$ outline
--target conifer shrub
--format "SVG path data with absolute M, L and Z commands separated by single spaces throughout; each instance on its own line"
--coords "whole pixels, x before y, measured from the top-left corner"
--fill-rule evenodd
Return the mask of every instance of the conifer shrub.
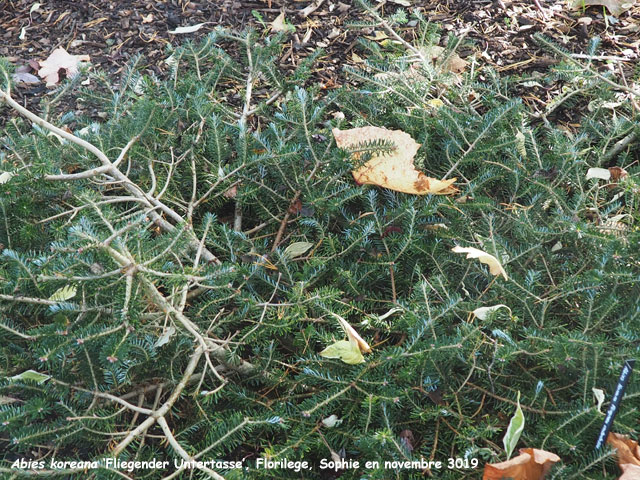
M 635 94 L 588 62 L 579 63 L 543 37 L 540 42 L 561 60 L 540 83 L 565 85 L 544 111 L 536 112 L 516 95 L 530 78 L 505 78 L 475 62 L 460 76 L 446 67 L 460 41 L 452 37 L 444 54 L 433 60 L 429 50 L 440 38 L 436 28 L 421 20 L 419 42 L 414 45 L 362 43 L 368 58 L 361 69 L 345 69 L 345 88 L 328 92 L 308 81 L 315 57 L 287 72 L 278 67 L 282 38 L 216 30 L 202 41 L 168 51 L 169 79 L 144 74 L 142 58 L 133 60 L 116 86 L 100 73 L 91 74 L 91 87 L 65 86 L 84 106 L 104 113 L 103 121 L 45 107 L 46 118 L 35 118 L 11 100 L 10 64 L 1 63 L 5 124 L 1 149 L 0 296 L 0 438 L 3 476 L 34 476 L 37 470 L 10 468 L 16 459 L 44 460 L 44 472 L 63 478 L 127 479 L 124 467 L 48 469 L 49 460 L 170 460 L 169 468 L 137 471 L 140 478 L 422 478 L 423 468 L 387 469 L 384 462 L 441 461 L 443 466 L 430 472 L 442 479 L 479 478 L 483 464 L 507 459 L 501 441 L 519 398 L 526 421 L 518 446 L 546 449 L 562 457 L 548 478 L 617 478 L 618 471 L 611 448 L 594 451 L 595 439 L 604 417 L 593 398 L 593 388 L 605 391 L 607 407 L 623 362 L 637 355 L 640 339 L 638 199 Z M 404 131 L 421 144 L 415 164 L 433 178 L 457 177 L 455 196 L 410 195 L 354 182 L 350 171 L 392 144 L 364 142 L 357 152 L 337 148 L 331 131 L 368 125 Z M 351 364 L 318 355 L 329 345 L 346 337 L 337 318 L 345 318 L 372 347 L 362 363 Z M 612 430 L 638 438 L 638 375 L 632 378 Z M 509 277 L 493 276 L 486 265 L 452 251 L 455 246 L 474 247 L 495 256 Z M 304 470 L 254 468 L 258 458 L 309 462 Z M 587 177 L 588 168 L 622 167 L 608 181 Z M 216 460 L 219 464 L 179 470 L 173 460 Z M 580 125 L 562 126 L 562 112 L 580 106 Z M 320 469 L 321 460 L 359 462 L 359 468 Z M 478 317 L 473 310 L 497 305 L 507 306 Z M 401 16 L 383 20 L 389 29 L 406 19 Z

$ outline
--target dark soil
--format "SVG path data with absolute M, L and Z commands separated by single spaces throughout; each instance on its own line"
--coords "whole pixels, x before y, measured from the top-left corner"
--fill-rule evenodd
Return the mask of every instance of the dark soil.
M 341 85 L 341 66 L 357 61 L 360 46 L 355 42 L 359 35 L 373 35 L 376 29 L 349 29 L 347 24 L 362 19 L 363 11 L 350 0 L 260 0 L 254 1 L 218 0 L 209 2 L 180 0 L 151 2 L 138 0 L 119 1 L 99 0 L 80 2 L 73 0 L 0 0 L 0 53 L 18 66 L 45 60 L 56 47 L 64 47 L 70 54 L 90 56 L 92 68 L 105 71 L 117 82 L 119 72 L 132 56 L 142 54 L 146 60 L 146 68 L 162 77 L 168 68 L 164 62 L 166 45 L 202 37 L 218 25 L 240 30 L 250 26 L 267 35 L 272 21 L 283 11 L 287 22 L 295 26 L 281 59 L 282 66 L 294 66 L 315 49 L 322 47 L 326 53 L 318 61 L 313 78 L 327 89 Z M 577 55 L 585 53 L 590 38 L 597 35 L 603 40 L 597 63 L 603 68 L 612 68 L 628 77 L 632 76 L 640 45 L 640 2 L 617 18 L 611 16 L 601 7 L 590 7 L 585 10 L 570 11 L 566 1 L 524 0 L 457 0 L 435 1 L 413 0 L 372 0 L 382 13 L 390 13 L 408 2 L 432 21 L 443 26 L 443 32 L 464 35 L 467 41 L 459 53 L 463 59 L 475 55 L 478 66 L 491 65 L 499 71 L 529 76 L 537 71 L 545 71 L 556 61 L 533 41 L 532 34 L 541 32 Z M 36 84 L 19 84 L 13 93 L 19 101 L 37 111 L 40 100 L 48 89 L 41 82 Z M 169 30 L 206 22 L 196 33 L 172 35 Z M 524 91 L 525 101 L 544 104 L 547 99 L 534 95 L 529 99 Z M 409 40 L 415 33 L 411 23 L 401 30 Z M 440 42 L 446 43 L 446 34 Z

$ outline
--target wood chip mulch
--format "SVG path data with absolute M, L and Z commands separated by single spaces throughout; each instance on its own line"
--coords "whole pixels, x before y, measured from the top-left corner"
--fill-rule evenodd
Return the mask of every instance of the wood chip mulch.
M 37 65 L 34 61 L 43 61 L 56 47 L 64 47 L 70 54 L 90 56 L 92 68 L 106 71 L 116 83 L 118 75 L 132 56 L 142 54 L 146 60 L 145 68 L 159 76 L 167 73 L 165 48 L 167 44 L 178 44 L 186 39 L 198 39 L 218 25 L 240 30 L 249 26 L 266 35 L 277 16 L 284 12 L 286 22 L 296 27 L 289 37 L 280 62 L 284 66 L 294 66 L 318 47 L 326 51 L 318 62 L 312 79 L 327 88 L 339 87 L 341 80 L 342 65 L 358 63 L 358 35 L 376 36 L 378 27 L 351 29 L 348 23 L 365 19 L 362 9 L 349 0 L 325 0 L 187 1 L 95 0 L 89 3 L 70 0 L 41 1 L 21 0 L 0 0 L 0 57 L 7 57 L 18 66 Z M 466 41 L 458 53 L 463 58 L 474 57 L 478 66 L 489 65 L 502 72 L 533 78 L 557 61 L 531 38 L 534 33 L 543 33 L 579 58 L 583 58 L 590 38 L 598 35 L 603 41 L 595 61 L 600 69 L 613 69 L 630 82 L 640 51 L 640 2 L 630 1 L 631 8 L 617 17 L 610 16 L 603 7 L 570 10 L 566 0 L 458 0 L 430 1 L 408 0 L 372 0 L 382 14 L 389 14 L 407 4 L 419 9 L 427 19 L 442 26 L 441 45 L 446 45 L 447 33 L 465 36 Z M 14 94 L 24 104 L 38 111 L 38 102 L 49 93 L 43 82 L 18 85 Z M 186 34 L 168 33 L 178 27 L 200 24 L 204 24 L 197 32 Z M 407 40 L 415 35 L 415 22 L 410 22 L 400 30 Z M 9 113 L 5 109 L 0 114 L 0 125 Z

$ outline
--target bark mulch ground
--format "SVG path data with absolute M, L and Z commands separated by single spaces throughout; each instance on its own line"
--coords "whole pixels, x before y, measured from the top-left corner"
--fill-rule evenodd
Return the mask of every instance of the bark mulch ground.
M 169 67 L 164 63 L 166 45 L 201 37 L 218 25 L 240 30 L 250 26 L 267 35 L 275 18 L 284 11 L 286 22 L 295 27 L 281 58 L 282 66 L 294 66 L 310 53 L 321 46 L 326 52 L 318 61 L 313 79 L 329 89 L 341 85 L 341 66 L 358 62 L 359 47 L 357 40 L 359 35 L 375 36 L 376 28 L 348 29 L 348 23 L 364 19 L 362 9 L 349 0 L 259 0 L 249 1 L 227 0 L 204 1 L 168 0 L 151 1 L 131 0 L 124 1 L 98 0 L 79 2 L 75 0 L 36 1 L 28 0 L 0 0 L 0 56 L 26 69 L 47 58 L 56 47 L 64 47 L 70 54 L 90 56 L 92 68 L 106 71 L 116 83 L 118 74 L 133 55 L 142 54 L 146 60 L 146 69 L 162 77 Z M 540 47 L 532 38 L 533 33 L 542 32 L 579 58 L 584 57 L 590 37 L 599 36 L 603 41 L 595 61 L 600 69 L 614 69 L 630 81 L 639 54 L 640 42 L 640 2 L 627 1 L 632 7 L 616 18 L 600 5 L 571 11 L 566 0 L 440 0 L 370 0 L 383 14 L 390 13 L 406 5 L 420 10 L 425 17 L 442 26 L 443 32 L 466 36 L 465 46 L 458 52 L 463 59 L 474 55 L 479 66 L 489 65 L 502 72 L 534 77 L 557 61 Z M 39 100 L 49 93 L 43 82 L 19 84 L 13 93 L 20 102 L 37 111 Z M 186 34 L 170 34 L 176 27 L 193 25 L 205 23 L 197 32 Z M 401 31 L 408 40 L 415 34 L 414 23 L 410 22 Z M 547 100 L 537 92 L 533 100 L 544 104 Z M 0 126 L 6 116 L 10 114 L 5 109 L 0 115 Z M 444 34 L 440 43 L 447 43 Z

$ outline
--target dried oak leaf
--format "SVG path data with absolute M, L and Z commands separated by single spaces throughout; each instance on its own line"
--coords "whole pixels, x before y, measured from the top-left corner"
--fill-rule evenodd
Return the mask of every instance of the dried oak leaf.
M 628 436 L 610 432 L 606 440 L 609 445 L 617 450 L 617 456 L 618 464 L 623 473 L 619 480 L 640 480 L 640 447 L 637 442 L 629 438 Z
M 636 0 L 573 0 L 571 7 L 574 10 L 583 9 L 588 6 L 602 6 L 606 7 L 611 15 L 618 17 L 623 13 L 631 8 L 634 4 Z
M 429 177 L 414 168 L 413 159 L 420 146 L 409 134 L 399 130 L 393 130 L 372 126 L 345 130 L 333 129 L 332 132 L 339 148 L 350 148 L 364 143 L 383 140 L 391 141 L 396 147 L 392 153 L 374 154 L 370 160 L 360 167 L 352 171 L 354 179 L 358 184 L 372 184 L 405 193 L 421 195 L 429 194 L 446 195 L 456 193 L 457 189 L 452 185 L 457 179 L 440 180 Z M 356 152 L 351 155 L 356 161 L 361 154 Z
M 39 66 L 38 75 L 46 81 L 46 86 L 49 87 L 55 86 L 59 81 L 59 76 L 60 70 L 63 70 L 69 79 L 78 73 L 78 64 L 82 61 L 90 61 L 89 55 L 70 55 L 64 48 L 56 48 L 46 60 L 39 62 Z
M 504 462 L 493 464 L 486 464 L 484 469 L 483 480 L 505 480 L 509 479 L 518 480 L 542 480 L 552 467 L 554 463 L 559 461 L 560 457 L 550 452 L 544 450 L 532 448 L 524 448 L 519 450 L 520 455 Z
M 270 25 L 270 30 L 273 32 L 286 32 L 292 30 L 296 28 L 286 23 L 285 17 L 285 13 L 283 10 L 274 20 Z

